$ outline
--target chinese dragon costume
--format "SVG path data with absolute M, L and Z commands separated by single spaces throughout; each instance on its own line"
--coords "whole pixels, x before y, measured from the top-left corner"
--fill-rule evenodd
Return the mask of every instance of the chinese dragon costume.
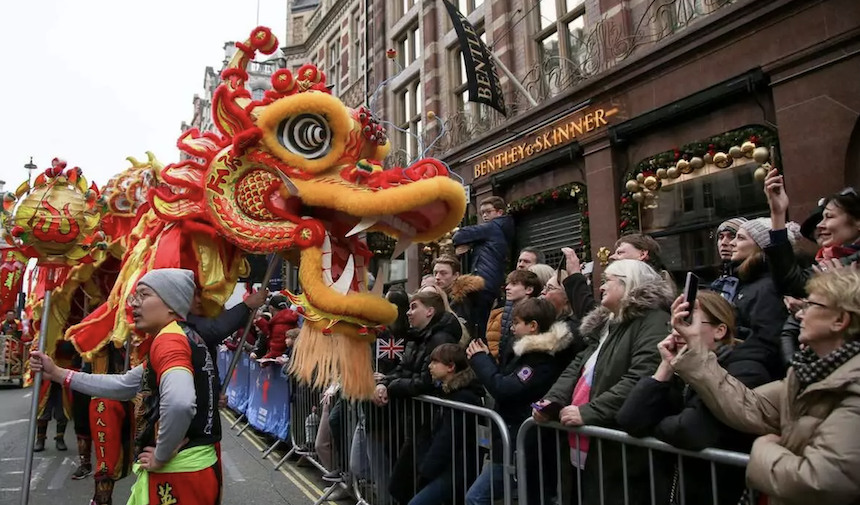
M 366 232 L 383 232 L 399 241 L 396 256 L 411 243 L 433 241 L 454 228 L 462 219 L 466 204 L 463 186 L 450 178 L 446 166 L 436 159 L 423 158 L 407 167 L 382 168 L 390 144 L 380 123 L 367 108 L 350 109 L 330 93 L 325 74 L 313 65 L 302 66 L 295 74 L 283 68 L 271 76 L 272 89 L 256 101 L 245 86 L 248 79 L 246 68 L 258 51 L 269 55 L 277 49 L 277 40 L 268 28 L 257 27 L 245 42 L 237 44 L 237 52 L 221 74 L 222 82 L 212 98 L 212 116 L 219 133 L 189 130 L 176 143 L 187 159 L 160 169 L 147 203 L 138 212 L 116 282 L 105 303 L 65 334 L 87 360 L 111 342 L 119 348 L 131 337 L 133 365 L 145 358 L 149 343 L 133 330 L 127 299 L 137 280 L 150 269 L 173 267 L 195 271 L 204 313 L 213 317 L 221 309 L 247 265 L 243 253 L 279 253 L 298 265 L 301 294 L 289 294 L 306 320 L 293 353 L 291 373 L 299 380 L 324 388 L 337 380 L 347 398 L 368 399 L 373 393 L 371 346 L 379 330 L 396 319 L 397 309 L 366 285 L 371 254 L 362 235 Z

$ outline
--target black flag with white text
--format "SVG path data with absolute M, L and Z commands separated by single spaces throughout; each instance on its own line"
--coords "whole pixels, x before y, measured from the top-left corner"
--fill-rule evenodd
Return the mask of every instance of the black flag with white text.
M 506 116 L 506 108 L 501 85 L 496 72 L 495 62 L 489 49 L 480 38 L 472 25 L 449 0 L 443 0 L 451 19 L 459 40 L 461 51 L 464 61 L 470 102 L 483 103 L 488 105 Z

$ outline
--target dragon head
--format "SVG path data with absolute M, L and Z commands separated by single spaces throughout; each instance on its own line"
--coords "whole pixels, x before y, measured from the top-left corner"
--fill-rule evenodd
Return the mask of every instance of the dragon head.
M 300 252 L 300 279 L 304 294 L 293 297 L 309 321 L 322 323 L 328 330 L 336 325 L 357 328 L 360 334 L 368 334 L 367 329 L 395 320 L 396 308 L 366 288 L 367 270 L 372 255 L 362 237 L 363 232 L 383 232 L 399 241 L 395 256 L 411 243 L 436 240 L 457 225 L 464 214 L 466 202 L 462 185 L 449 178 L 447 168 L 436 159 L 423 159 L 406 168 L 382 169 L 382 161 L 390 150 L 385 130 L 367 108 L 350 109 L 330 93 L 324 73 L 312 65 L 304 65 L 295 75 L 287 69 L 276 70 L 271 79 L 272 87 L 261 100 L 253 100 L 245 85 L 249 78 L 245 68 L 258 51 L 270 55 L 277 47 L 277 41 L 269 29 L 258 26 L 244 43 L 239 43 L 233 59 L 221 74 L 222 83 L 213 95 L 212 115 L 221 135 L 193 130 L 184 133 L 177 143 L 188 159 L 166 167 L 161 174 L 162 184 L 151 194 L 152 208 L 163 219 L 207 219 L 229 241 L 249 253 Z

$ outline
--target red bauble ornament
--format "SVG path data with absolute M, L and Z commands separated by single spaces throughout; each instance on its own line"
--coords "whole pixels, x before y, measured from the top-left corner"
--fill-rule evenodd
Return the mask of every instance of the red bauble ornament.
M 10 234 L 14 237 L 20 237 L 24 232 L 25 231 L 23 227 L 19 225 L 15 225 L 10 231 Z

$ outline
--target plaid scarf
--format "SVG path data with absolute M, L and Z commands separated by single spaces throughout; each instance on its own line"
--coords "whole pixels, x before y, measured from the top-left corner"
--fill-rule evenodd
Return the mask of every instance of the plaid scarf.
M 820 358 L 808 347 L 804 350 L 798 351 L 793 358 L 791 364 L 801 385 L 800 392 L 810 385 L 826 378 L 841 366 L 852 358 L 860 353 L 860 340 L 855 340 L 845 343 L 844 345 L 825 356 Z

